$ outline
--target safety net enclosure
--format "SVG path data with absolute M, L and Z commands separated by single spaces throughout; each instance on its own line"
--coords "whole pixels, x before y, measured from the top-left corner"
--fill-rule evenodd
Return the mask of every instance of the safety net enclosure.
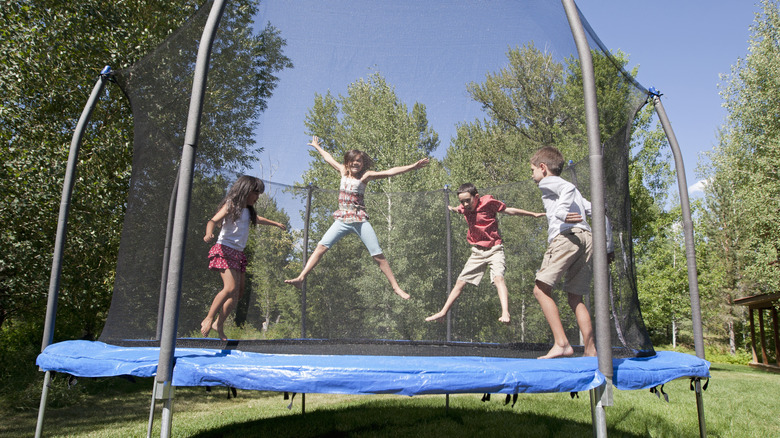
M 500 227 L 505 247 L 512 323 L 501 324 L 498 297 L 487 275 L 477 288 L 468 285 L 446 323 L 425 322 L 425 317 L 439 311 L 468 255 L 465 220 L 446 208 L 457 205 L 456 187 L 467 181 L 511 207 L 543 212 L 538 188 L 530 178 L 528 159 L 539 146 L 556 145 L 570 162 L 562 176 L 591 197 L 580 66 L 566 16 L 559 2 L 541 1 L 334 2 L 270 1 L 227 3 L 212 53 L 191 198 L 178 325 L 178 338 L 201 338 L 199 327 L 221 283 L 219 275 L 207 269 L 209 246 L 203 239 L 206 223 L 238 174 L 263 176 L 267 189 L 256 206 L 259 215 L 287 224 L 288 232 L 261 226 L 252 233 L 246 250 L 249 260 L 245 295 L 228 321 L 228 336 L 247 348 L 259 348 L 271 341 L 307 340 L 334 341 L 458 342 L 507 345 L 515 357 L 533 356 L 552 342 L 550 330 L 531 292 L 546 244 L 546 220 L 501 215 Z M 210 5 L 206 5 L 151 55 L 116 76 L 130 99 L 135 123 L 133 171 L 112 303 L 100 341 L 114 344 L 153 345 L 160 335 L 161 285 L 165 283 L 168 226 L 186 122 L 197 45 Z M 590 41 L 596 74 L 608 213 L 616 255 L 609 268 L 612 336 L 616 354 L 624 357 L 653 355 L 638 303 L 632 251 L 628 164 L 633 117 L 646 100 L 646 91 L 623 70 L 623 61 L 607 54 L 591 31 Z M 283 282 L 295 276 L 333 219 L 337 204 L 339 176 L 306 143 L 316 134 L 338 161 L 348 148 L 367 151 L 378 170 L 408 164 L 429 155 L 434 161 L 424 169 L 369 184 L 366 199 L 368 215 L 399 284 L 413 296 L 408 302 L 396 296 L 358 238 L 350 235 L 329 250 L 301 290 Z M 568 336 L 575 344 L 579 333 L 563 292 L 555 291 Z

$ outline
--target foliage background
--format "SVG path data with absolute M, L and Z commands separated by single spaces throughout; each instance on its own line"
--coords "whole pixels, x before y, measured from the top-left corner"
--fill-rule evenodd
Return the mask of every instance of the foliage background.
M 198 8 L 198 2 L 136 0 L 108 3 L 85 0 L 74 4 L 43 0 L 1 1 L 0 6 L 0 189 L 0 217 L 6 225 L 0 233 L 0 385 L 4 390 L 35 383 L 38 373 L 30 365 L 39 350 L 60 193 L 71 135 L 100 67 L 107 64 L 121 70 L 150 54 Z M 778 290 L 778 222 L 780 191 L 777 98 L 779 2 L 764 0 L 753 24 L 748 56 L 737 61 L 730 75 L 724 76 L 722 93 L 729 115 L 708 166 L 700 170 L 708 182 L 706 197 L 694 206 L 706 342 L 725 347 L 735 357 L 743 357 L 749 337 L 746 313 L 732 302 L 739 297 Z M 468 84 L 467 92 L 485 108 L 485 119 L 462 122 L 443 159 L 413 177 L 371 184 L 379 193 L 411 192 L 469 180 L 483 188 L 527 179 L 527 155 L 545 142 L 555 143 L 575 162 L 582 156 L 581 94 L 573 59 L 562 65 L 551 63 L 542 49 L 528 45 L 508 49 L 506 70 L 489 73 L 483 83 Z M 56 339 L 93 338 L 101 332 L 112 295 L 133 159 L 131 107 L 113 86 L 96 110 L 81 149 L 59 304 Z M 644 108 L 633 123 L 630 174 L 632 241 L 644 317 L 655 343 L 687 344 L 692 341 L 680 236 L 678 199 L 669 191 L 672 179 L 668 148 L 649 108 Z M 319 95 L 313 103 L 306 129 L 333 141 L 327 146 L 335 153 L 351 143 L 369 149 L 379 168 L 409 163 L 441 146 L 437 134 L 427 127 L 425 108 L 417 103 L 410 110 L 393 95 L 393 88 L 379 74 L 356 80 L 346 96 Z M 235 323 L 242 325 L 242 315 L 262 315 L 252 329 L 275 328 L 270 337 L 295 333 L 297 321 L 280 315 L 294 315 L 300 299 L 295 292 L 273 286 L 279 278 L 299 269 L 293 243 L 299 236 L 260 229 L 252 256 L 266 262 L 253 265 L 250 276 L 263 294 L 247 297 Z M 226 28 L 243 37 L 244 46 L 222 47 L 272 62 L 257 64 L 247 105 L 262 112 L 264 99 L 273 91 L 275 69 L 292 67 L 283 58 L 283 38 L 268 27 L 261 36 L 246 33 L 240 25 L 255 3 L 244 0 L 226 19 Z M 223 156 L 213 154 L 197 195 L 205 210 L 215 205 L 234 173 L 247 165 L 257 150 L 241 131 L 223 133 L 239 147 Z M 625 92 L 606 71 L 607 60 L 597 54 L 593 58 L 601 81 L 600 115 L 621 114 L 610 109 L 626 100 Z M 320 272 L 359 272 L 366 282 L 382 283 L 368 258 L 331 254 Z M 392 217 L 377 205 L 370 208 L 381 212 L 376 223 L 394 234 L 387 254 L 415 254 L 416 259 L 434 256 L 414 253 L 415 237 L 392 225 Z M 380 304 L 393 324 L 379 325 L 378 330 L 404 332 L 405 322 L 439 306 L 433 301 L 422 303 L 408 315 L 399 315 L 387 301 Z M 303 180 L 332 190 L 337 179 L 316 161 Z M 315 230 L 328 225 L 333 193 L 315 202 Z M 607 140 L 625 124 L 625 115 L 601 118 L 602 139 Z M 533 222 L 503 221 L 501 226 L 509 235 L 538 233 Z M 427 292 L 442 288 L 440 279 L 406 277 Z M 262 214 L 283 222 L 289 218 L 268 198 Z M 395 270 L 405 272 L 412 257 L 390 257 Z M 531 273 L 517 268 L 513 282 L 525 288 Z M 360 250 L 360 242 L 342 242 L 338 249 L 347 255 Z M 377 202 L 397 208 L 406 208 L 389 195 Z M 324 316 L 314 326 L 326 332 L 334 327 Z M 386 126 L 401 126 L 398 137 L 388 138 Z M 612 55 L 626 68 L 630 56 L 619 52 Z M 184 304 L 198 310 L 205 304 L 202 297 Z M 228 125 L 230 115 L 222 112 L 217 124 Z M 530 99 L 523 89 L 542 90 Z M 373 297 L 364 295 L 358 303 L 373 303 Z M 465 248 L 456 247 L 456 266 Z M 356 283 L 348 287 L 360 291 L 364 284 Z M 534 209 L 533 199 L 520 208 Z

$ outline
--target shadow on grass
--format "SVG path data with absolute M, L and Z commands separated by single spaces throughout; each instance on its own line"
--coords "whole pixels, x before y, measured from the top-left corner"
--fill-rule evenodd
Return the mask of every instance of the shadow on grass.
M 198 438 L 264 436 L 293 436 L 297 438 L 334 437 L 430 437 L 514 436 L 533 437 L 591 436 L 593 432 L 591 422 L 581 422 L 514 410 L 477 409 L 473 408 L 413 407 L 403 405 L 393 406 L 381 401 L 362 403 L 358 406 L 332 409 L 321 409 L 301 415 L 284 416 L 233 424 L 193 435 Z M 647 436 L 643 433 L 635 434 L 610 431 L 610 436 L 632 437 Z M 670 437 L 674 430 L 674 425 L 668 424 Z
M 282 408 L 289 402 L 281 400 L 281 393 L 239 391 L 239 397 L 228 399 L 229 389 L 220 387 L 207 392 L 204 388 L 180 388 L 177 392 L 175 407 L 175 427 L 180 436 L 214 437 L 291 436 L 298 438 L 319 437 L 390 437 L 397 438 L 500 436 L 546 437 L 593 435 L 588 398 L 574 400 L 564 394 L 522 395 L 515 407 L 504 405 L 502 395 L 487 403 L 480 402 L 478 395 L 453 397 L 448 411 L 443 404 L 443 398 L 413 397 L 384 398 L 372 400 L 331 400 L 327 398 L 311 398 L 312 408 L 302 415 Z M 82 384 L 83 402 L 66 407 L 48 409 L 44 434 L 51 436 L 143 436 L 148 418 L 152 379 L 140 379 L 134 384 L 120 380 L 99 379 Z M 669 416 L 665 405 L 651 396 L 639 403 L 620 403 L 606 410 L 609 437 L 680 436 L 680 420 Z M 0 435 L 11 437 L 31 436 L 35 426 L 35 411 L 11 413 L 0 427 Z M 236 420 L 225 426 L 209 425 L 214 418 L 231 416 L 234 409 L 241 412 L 235 416 Z M 647 404 L 660 406 L 661 410 L 642 408 Z M 183 413 L 196 414 L 187 420 L 180 419 Z M 184 421 L 197 423 L 189 427 L 184 426 Z M 682 435 L 695 436 L 692 429 Z M 245 421 L 240 418 L 249 418 L 270 417 Z

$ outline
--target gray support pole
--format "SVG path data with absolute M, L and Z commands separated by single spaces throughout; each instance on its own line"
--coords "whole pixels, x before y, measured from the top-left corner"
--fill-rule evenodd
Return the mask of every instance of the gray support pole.
M 674 157 L 682 212 L 682 222 L 684 234 L 689 286 L 695 351 L 698 358 L 705 359 L 704 349 L 700 302 L 695 251 L 694 232 L 687 186 L 687 182 L 683 160 L 677 140 L 662 103 L 659 94 L 653 94 L 653 102 L 660 121 L 668 140 Z M 651 89 L 652 94 L 655 89 Z
M 695 253 L 694 233 L 684 165 L 679 145 L 660 98 L 660 94 L 653 88 L 649 91 L 653 96 L 653 103 L 671 148 L 675 162 L 681 205 L 689 288 L 695 351 L 698 358 L 705 359 L 700 301 Z M 701 380 L 697 378 L 694 382 L 694 390 L 696 396 L 700 436 L 706 437 L 706 426 L 703 403 Z
M 609 299 L 608 290 L 609 278 L 606 243 L 606 221 L 603 183 L 604 177 L 598 118 L 594 69 L 590 49 L 577 7 L 573 0 L 562 0 L 577 48 L 582 71 L 587 134 L 590 156 L 590 173 L 592 213 L 595 332 L 599 369 L 606 378 L 605 386 L 590 392 L 597 401 L 593 404 L 594 432 L 599 437 L 607 437 L 605 406 L 612 406 L 612 384 L 613 370 L 611 344 L 611 328 L 609 318 Z
M 445 214 L 446 234 L 446 263 L 447 267 L 446 271 L 447 279 L 446 285 L 448 294 L 452 291 L 452 256 L 451 233 L 451 213 L 449 209 L 449 197 L 450 193 L 449 186 L 445 186 L 444 191 Z M 446 319 L 446 341 L 451 342 L 451 331 L 452 327 L 451 314 L 453 312 L 448 312 Z M 445 407 L 447 412 L 449 413 L 450 395 L 446 393 L 445 400 Z
M 303 256 L 302 261 L 304 267 L 308 260 L 308 253 L 309 235 L 311 211 L 311 202 L 313 190 L 312 183 L 308 185 L 304 228 L 303 243 Z M 307 328 L 306 328 L 307 294 L 306 281 L 305 279 L 301 287 L 301 337 L 306 339 Z
M 446 293 L 449 294 L 452 289 L 452 253 L 451 234 L 452 236 L 451 227 L 451 213 L 449 209 L 449 197 L 450 193 L 449 186 L 445 186 L 444 192 L 445 210 L 446 238 L 446 243 L 447 285 L 447 289 Z M 451 335 L 452 325 L 451 316 L 452 312 L 448 312 L 446 319 L 446 341 L 451 342 Z M 448 299 L 446 295 L 444 299 Z
M 174 215 L 176 199 L 176 195 L 178 188 L 178 172 L 177 178 L 174 184 L 170 198 L 167 222 L 165 245 L 164 250 L 162 272 L 161 276 L 160 293 L 158 305 L 158 315 L 155 339 L 160 340 L 162 333 L 163 318 L 165 305 L 165 293 L 167 285 L 167 279 L 169 266 L 173 228 Z
M 186 234 L 196 151 L 212 46 L 225 6 L 225 0 L 216 0 L 213 4 L 200 41 L 193 81 L 193 85 L 182 156 L 180 164 L 169 268 L 167 283 L 160 351 L 154 390 L 155 399 L 165 400 L 161 425 L 161 437 L 170 437 L 172 421 L 172 401 L 173 397 L 172 378 L 181 292 L 182 272 L 186 240 Z
M 85 130 L 98 99 L 104 88 L 106 82 L 113 73 L 109 67 L 105 67 L 101 73 L 83 110 L 74 132 L 71 143 L 62 192 L 58 223 L 51 272 L 46 316 L 41 351 L 53 342 L 53 334 L 56 318 L 57 304 L 62 268 L 62 262 L 71 199 L 76 177 L 76 168 L 79 151 Z
M 108 81 L 113 73 L 110 67 L 106 66 L 102 71 L 83 110 L 76 127 L 72 138 L 63 185 L 57 230 L 53 255 L 44 331 L 42 341 L 41 352 L 53 342 L 62 267 L 62 262 L 71 200 L 76 177 L 76 167 L 80 147 L 86 127 L 99 97 Z M 45 373 L 35 437 L 40 437 L 42 433 L 42 426 L 48 394 L 48 389 L 51 379 L 51 375 L 49 371 Z

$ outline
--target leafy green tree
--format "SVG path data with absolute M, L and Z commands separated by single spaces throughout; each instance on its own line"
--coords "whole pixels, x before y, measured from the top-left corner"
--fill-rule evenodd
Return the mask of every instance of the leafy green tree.
M 702 170 L 708 181 L 705 191 L 707 209 L 706 230 L 708 241 L 708 269 L 719 274 L 708 278 L 707 293 L 716 299 L 714 308 L 721 308 L 720 317 L 716 319 L 721 327 L 716 333 L 726 333 L 733 351 L 739 340 L 738 329 L 742 324 L 739 312 L 733 309 L 733 300 L 744 296 L 777 291 L 780 284 L 777 259 L 780 247 L 780 233 L 777 227 L 780 211 L 777 207 L 780 196 L 780 176 L 777 171 L 780 160 L 780 102 L 776 92 L 780 80 L 775 73 L 780 62 L 780 5 L 777 1 L 763 0 L 752 25 L 747 57 L 737 60 L 729 75 L 725 76 L 721 92 L 728 115 L 717 145 L 709 155 L 710 164 Z
M 9 225 L 0 234 L 0 328 L 1 370 L 9 369 L 8 360 L 26 360 L 39 349 L 62 184 L 71 136 L 101 68 L 108 64 L 118 71 L 118 80 L 128 79 L 122 73 L 139 74 L 138 61 L 163 54 L 154 48 L 179 31 L 175 31 L 200 7 L 201 1 L 161 1 L 135 0 L 122 2 L 25 0 L 0 2 L 0 95 L 0 197 L 0 219 Z M 63 266 L 55 339 L 80 337 L 93 338 L 102 330 L 114 286 L 120 235 L 125 220 L 133 158 L 137 158 L 131 143 L 146 135 L 132 132 L 136 121 L 124 93 L 109 83 L 95 110 L 81 146 Z M 238 171 L 250 163 L 259 150 L 251 139 L 252 125 L 246 123 L 262 110 L 277 80 L 274 73 L 292 65 L 282 54 L 284 41 L 272 26 L 256 29 L 249 21 L 257 6 L 253 1 L 232 2 L 225 14 L 214 54 L 229 57 L 241 74 L 216 67 L 209 79 L 232 78 L 208 96 L 198 171 L 205 177 L 193 194 L 193 203 L 213 210 L 226 184 L 215 175 Z M 189 96 L 192 61 L 168 65 L 160 79 L 172 79 L 185 102 Z M 133 236 L 140 241 L 151 236 L 148 229 L 163 230 L 171 188 L 169 181 L 163 188 L 162 226 L 154 216 Z M 171 108 L 154 111 L 170 126 L 177 126 Z M 158 166 L 175 175 L 174 162 L 160 159 Z M 192 38 L 181 55 L 194 54 L 198 35 Z M 183 141 L 173 134 L 168 141 L 180 150 Z M 153 276 L 150 292 L 159 290 L 159 276 Z M 156 113 L 137 109 L 135 116 L 151 116 Z M 0 383 L 5 387 L 8 374 L 3 370 Z M 192 232 L 192 239 L 202 239 L 202 232 Z M 202 228 L 200 216 L 191 220 Z M 162 256 L 156 250 L 146 258 Z M 220 189 L 208 190 L 206 182 Z M 150 198 L 135 198 L 143 203 Z
M 431 235 L 444 235 L 430 232 L 431 227 L 441 227 L 445 221 L 431 217 L 443 217 L 446 209 L 442 196 L 440 206 L 432 206 L 414 197 L 424 190 L 445 184 L 443 168 L 434 159 L 428 166 L 414 172 L 371 182 L 366 195 L 367 209 L 383 250 L 402 288 L 408 289 L 414 299 L 401 304 L 358 239 L 347 237 L 329 251 L 307 280 L 310 306 L 306 312 L 313 335 L 329 337 L 421 338 L 420 330 L 424 323 L 424 302 L 420 299 L 433 287 L 435 267 L 421 261 L 442 253 L 444 244 L 429 241 Z M 374 170 L 410 164 L 430 154 L 439 144 L 438 136 L 428 125 L 425 107 L 421 104 L 414 104 L 411 110 L 397 96 L 392 86 L 378 73 L 353 82 L 344 96 L 316 95 L 306 120 L 307 131 L 324 139 L 324 148 L 340 161 L 347 149 L 364 150 L 374 160 Z M 313 200 L 310 251 L 333 221 L 331 214 L 335 210 L 339 176 L 312 150 L 314 158 L 303 180 L 327 190 L 316 190 Z
M 42 321 L 62 183 L 72 132 L 99 70 L 107 63 L 117 68 L 126 67 L 157 45 L 195 9 L 197 2 L 129 2 L 107 4 L 89 0 L 81 2 L 27 1 L 3 1 L 0 7 L 0 48 L 4 54 L 0 67 L 0 88 L 3 98 L 0 104 L 0 193 L 4 200 L 0 207 L 0 216 L 8 225 L 0 237 L 3 253 L 0 257 L 0 324 L 32 318 Z M 76 335 L 94 336 L 100 329 L 113 282 L 113 272 L 130 172 L 131 140 L 128 103 L 109 88 L 109 94 L 118 98 L 104 100 L 96 110 L 81 150 L 76 191 L 73 202 L 60 305 L 62 326 L 73 324 Z
M 247 286 L 244 306 L 240 305 L 236 316 L 237 322 L 249 320 L 255 321 L 256 328 L 269 337 L 297 337 L 300 333 L 300 304 L 299 295 L 296 290 L 285 285 L 284 280 L 295 273 L 290 270 L 289 261 L 293 251 L 293 234 L 282 231 L 274 227 L 260 226 L 252 233 L 245 252 L 250 260 L 247 270 Z M 289 218 L 285 212 L 278 209 L 277 204 L 270 196 L 264 195 L 255 205 L 260 216 L 285 224 L 289 230 L 290 224 Z M 246 309 L 242 316 L 239 309 Z
M 498 196 L 512 206 L 539 211 L 543 208 L 533 183 L 508 193 L 502 190 L 502 185 L 513 182 L 529 182 L 529 160 L 534 151 L 545 145 L 557 146 L 572 163 L 563 177 L 573 181 L 588 198 L 590 187 L 588 164 L 583 160 L 589 153 L 586 137 L 581 71 L 578 59 L 570 58 L 559 61 L 531 44 L 508 50 L 506 67 L 488 75 L 483 83 L 468 85 L 469 94 L 486 110 L 486 119 L 458 125 L 457 135 L 444 158 L 453 187 L 468 180 Z M 647 97 L 639 93 L 624 70 L 629 58 L 621 52 L 608 55 L 594 50 L 592 54 L 596 81 L 600 133 L 606 165 L 608 215 L 614 224 L 632 224 L 649 238 L 656 231 L 653 224 L 664 212 L 664 198 L 671 176 L 662 130 L 657 126 L 651 131 L 651 109 L 643 110 L 635 120 L 635 114 Z M 544 239 L 534 241 L 526 236 L 547 235 L 535 221 L 510 219 L 501 221 L 508 257 L 507 282 L 522 290 L 532 290 L 534 273 L 546 243 Z M 536 304 L 525 294 L 510 303 L 510 312 L 520 318 L 521 323 L 513 338 L 531 342 L 525 333 L 545 331 L 544 319 L 526 310 Z M 462 299 L 468 308 L 489 308 L 492 292 L 481 287 L 475 295 L 484 297 L 479 303 L 468 297 Z M 633 132 L 638 134 L 631 145 L 634 152 L 627 163 L 621 161 L 625 144 Z M 631 204 L 630 216 L 625 210 L 625 189 L 642 202 Z M 619 249 L 631 255 L 630 242 L 626 238 Z M 628 283 L 615 283 L 615 289 L 632 289 Z M 512 236 L 524 236 L 514 242 Z M 572 327 L 575 321 L 566 321 Z
M 680 214 L 679 208 L 654 223 L 655 235 L 641 245 L 641 250 L 637 257 L 639 297 L 642 304 L 643 314 L 655 342 L 670 342 L 673 346 L 677 345 L 682 326 L 690 321 L 690 305 L 683 233 L 679 220 Z
M 443 164 L 451 171 L 451 181 L 470 181 L 479 187 L 528 179 L 528 161 L 533 151 L 549 144 L 559 144 L 564 133 L 574 131 L 576 109 L 570 109 L 561 97 L 565 83 L 564 66 L 553 59 L 551 54 L 541 51 L 530 43 L 522 47 L 510 49 L 507 54 L 508 66 L 494 73 L 488 73 L 484 83 L 469 83 L 467 89 L 472 98 L 481 104 L 487 115 L 485 119 L 462 124 L 457 127 L 456 137 L 448 150 Z

